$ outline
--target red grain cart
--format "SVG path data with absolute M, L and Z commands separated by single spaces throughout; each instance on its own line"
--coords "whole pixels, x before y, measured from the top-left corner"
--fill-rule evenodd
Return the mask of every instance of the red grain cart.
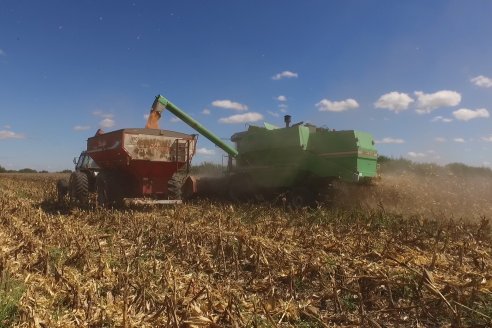
M 144 203 L 175 203 L 180 202 L 182 181 L 189 171 L 191 161 L 195 151 L 197 136 L 167 130 L 132 128 L 118 130 L 97 135 L 88 139 L 86 155 L 90 157 L 98 166 L 95 174 L 87 174 L 82 171 L 74 172 L 70 178 L 69 187 L 70 198 L 82 203 L 87 203 L 89 191 L 96 191 L 98 204 L 105 206 L 109 206 L 122 204 L 125 199 L 133 199 L 137 202 Z

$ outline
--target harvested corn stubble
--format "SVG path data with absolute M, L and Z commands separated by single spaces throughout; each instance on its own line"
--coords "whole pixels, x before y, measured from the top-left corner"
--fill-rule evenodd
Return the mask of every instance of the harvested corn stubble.
M 292 211 L 266 204 L 229 204 L 203 200 L 169 207 L 80 210 L 56 203 L 55 183 L 58 175 L 0 175 L 0 327 L 263 327 L 322 327 L 345 326 L 382 327 L 416 327 L 459 326 L 488 327 L 492 322 L 492 252 L 490 227 L 492 180 L 484 179 L 473 186 L 465 181 L 457 186 L 438 187 L 439 177 L 415 177 L 409 174 L 391 174 L 359 194 L 348 186 L 330 206 Z

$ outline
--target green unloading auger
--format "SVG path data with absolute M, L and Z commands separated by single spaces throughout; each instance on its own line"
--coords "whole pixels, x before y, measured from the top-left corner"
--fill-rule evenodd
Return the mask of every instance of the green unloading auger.
M 166 109 L 205 137 L 217 146 L 226 152 L 231 157 L 235 157 L 238 155 L 238 151 L 224 142 L 217 136 L 191 117 L 178 107 L 162 95 L 157 95 L 152 106 L 152 111 L 156 111 L 160 114 L 165 109 Z

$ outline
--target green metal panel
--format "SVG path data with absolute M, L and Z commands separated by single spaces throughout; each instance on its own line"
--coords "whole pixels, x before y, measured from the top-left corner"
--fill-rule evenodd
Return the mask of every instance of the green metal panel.
M 376 176 L 376 165 L 377 154 L 371 134 L 358 131 L 333 131 L 303 125 L 286 128 L 281 128 L 273 130 L 257 127 L 249 127 L 248 131 L 236 134 L 233 139 L 237 144 L 239 154 L 237 158 L 238 170 L 249 173 L 258 185 L 268 187 L 288 187 L 297 183 L 307 176 L 322 178 L 339 178 L 346 181 L 356 181 L 362 177 L 371 177 Z
M 331 177 L 340 178 L 343 180 L 352 181 L 357 170 L 357 143 L 355 137 L 354 131 L 340 131 L 318 130 L 311 137 L 308 149 L 312 156 L 309 165 L 309 169 L 314 175 L 325 178 Z
M 236 160 L 238 172 L 247 172 L 258 185 L 265 187 L 269 187 L 290 186 L 294 184 L 300 171 L 305 167 L 306 158 L 306 154 L 304 150 L 307 146 L 309 138 L 309 129 L 303 126 L 297 126 L 289 128 L 280 128 L 271 130 L 264 128 L 254 126 L 250 126 L 246 132 L 239 133 L 233 136 L 232 140 L 236 142 L 239 154 Z
M 355 134 L 358 141 L 358 148 L 357 171 L 361 174 L 358 174 L 362 177 L 373 177 L 377 176 L 377 151 L 375 147 L 375 143 L 372 136 L 368 133 L 359 131 L 355 131 Z
M 271 130 L 255 126 L 250 126 L 247 131 L 233 136 L 232 140 L 237 142 L 237 148 L 241 156 L 245 156 L 249 153 L 256 152 L 264 150 L 268 151 L 278 149 L 289 149 L 291 148 L 297 150 L 306 148 L 309 138 L 309 130 L 303 126 L 299 126 L 290 128 L 282 128 Z

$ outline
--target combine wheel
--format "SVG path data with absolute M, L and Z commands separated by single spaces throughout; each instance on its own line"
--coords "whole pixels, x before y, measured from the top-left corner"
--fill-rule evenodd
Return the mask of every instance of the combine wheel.
M 71 205 L 82 207 L 86 207 L 88 205 L 89 195 L 89 183 L 88 178 L 86 174 L 81 172 L 75 172 L 71 174 L 69 184 L 69 191 L 70 201 Z
M 287 199 L 290 206 L 294 209 L 298 209 L 304 207 L 310 207 L 315 205 L 315 196 L 313 192 L 310 188 L 302 186 L 304 187 L 298 187 L 289 192 Z
M 69 191 L 69 181 L 66 179 L 59 179 L 57 182 L 56 189 L 57 187 L 57 199 L 59 203 L 62 203 L 67 195 Z
M 251 200 L 257 200 L 261 199 L 260 194 L 260 190 L 256 189 L 252 179 L 249 175 L 245 174 L 238 174 L 236 175 L 231 175 L 228 186 L 228 195 L 231 200 L 237 202 Z
M 186 176 L 180 173 L 175 173 L 168 181 L 167 185 L 168 195 L 168 199 L 173 200 L 178 200 L 182 199 L 182 188 L 184 183 L 186 179 Z

